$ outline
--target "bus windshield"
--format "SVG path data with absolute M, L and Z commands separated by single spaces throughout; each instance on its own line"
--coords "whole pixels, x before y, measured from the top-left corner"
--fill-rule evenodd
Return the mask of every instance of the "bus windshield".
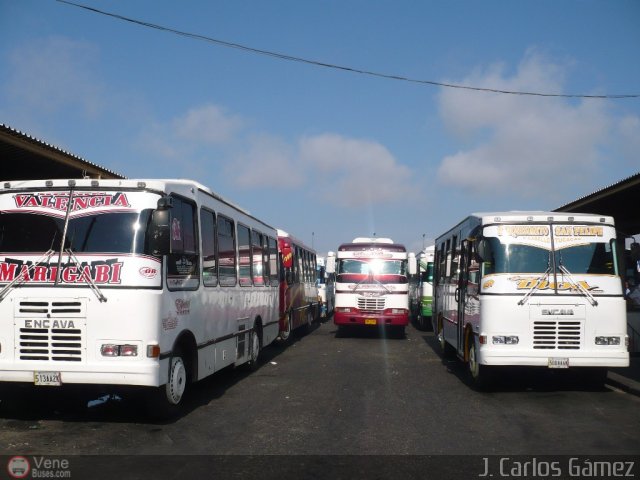
M 146 254 L 146 234 L 152 211 L 150 208 L 140 212 L 108 213 L 69 218 L 64 248 L 77 253 L 115 253 Z M 42 253 L 52 248 L 58 251 L 64 230 L 65 218 L 27 213 L 0 213 L 0 252 L 23 253 Z
M 406 275 L 406 261 L 402 260 L 390 260 L 372 259 L 368 260 L 350 259 L 344 259 L 339 261 L 338 268 L 338 274 L 346 273 L 350 274 L 379 275 L 389 274 L 394 275 Z
M 484 231 L 485 249 L 483 257 L 483 274 L 510 273 L 543 274 L 550 266 L 556 273 L 564 269 L 573 274 L 596 274 L 617 275 L 617 269 L 615 247 L 615 233 L 611 227 L 600 226 L 591 228 L 587 227 L 555 225 L 553 230 L 550 226 L 536 225 L 528 227 L 516 226 L 485 227 Z

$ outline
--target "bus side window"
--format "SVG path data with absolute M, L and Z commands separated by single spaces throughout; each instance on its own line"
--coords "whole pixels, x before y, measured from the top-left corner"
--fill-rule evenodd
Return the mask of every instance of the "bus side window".
M 268 238 L 269 260 L 269 270 L 270 286 L 279 286 L 278 255 L 277 243 L 274 238 L 270 237 Z
M 234 225 L 232 220 L 218 215 L 217 228 L 218 263 L 219 267 L 219 284 L 222 286 L 236 286 L 236 263 L 235 244 Z
M 175 288 L 197 288 L 197 284 L 192 284 L 193 280 L 199 280 L 198 237 L 196 233 L 196 207 L 194 203 L 177 197 L 173 197 L 173 208 L 171 209 L 170 230 L 171 253 L 168 257 L 167 267 L 169 277 L 172 277 L 180 282 L 190 282 L 188 286 L 186 283 L 172 285 Z
M 263 235 L 259 232 L 252 230 L 251 235 L 251 244 L 252 266 L 253 283 L 260 286 L 264 285 L 263 256 Z
M 216 237 L 216 224 L 214 212 L 205 209 L 201 209 L 200 218 L 202 242 L 203 272 L 203 282 L 205 286 L 217 286 L 218 281 L 218 277 L 215 245 Z
M 251 269 L 251 255 L 250 232 L 249 228 L 243 225 L 238 224 L 237 228 L 238 242 L 239 266 L 239 282 L 241 286 L 249 286 L 252 284 Z

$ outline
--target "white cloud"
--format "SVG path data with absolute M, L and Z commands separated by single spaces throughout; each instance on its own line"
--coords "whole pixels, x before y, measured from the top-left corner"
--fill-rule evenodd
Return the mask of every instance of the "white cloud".
M 290 145 L 275 137 L 267 135 L 260 135 L 249 139 L 249 148 L 235 158 L 227 167 L 227 173 L 236 185 L 243 188 L 268 187 L 279 188 L 298 188 L 305 182 L 305 167 L 294 161 L 294 152 Z
M 620 141 L 618 143 L 621 147 L 622 152 L 629 164 L 635 167 L 636 171 L 638 170 L 638 155 L 640 155 L 640 117 L 631 115 L 627 115 L 621 119 L 618 124 L 618 133 L 620 137 Z
M 300 159 L 309 166 L 310 171 L 314 172 L 314 181 L 319 194 L 329 202 L 338 206 L 355 208 L 383 204 L 391 202 L 407 202 L 415 193 L 410 169 L 398 163 L 392 154 L 381 144 L 371 141 L 348 138 L 335 134 L 324 134 L 311 137 L 302 138 L 299 143 Z
M 183 115 L 172 121 L 177 138 L 209 144 L 217 144 L 224 143 L 230 140 L 233 136 L 243 125 L 242 119 L 236 115 L 229 115 L 220 107 L 212 104 L 208 104 L 195 108 L 191 109 Z
M 466 190 L 506 195 L 516 193 L 525 196 L 543 195 L 557 191 L 568 185 L 577 185 L 595 173 L 601 159 L 600 150 L 609 140 L 613 121 L 602 102 L 587 101 L 571 102 L 565 99 L 472 92 L 445 88 L 440 95 L 440 111 L 449 131 L 468 144 L 469 148 L 443 158 L 438 171 L 438 179 L 443 184 Z M 565 70 L 530 51 L 511 77 L 507 76 L 503 66 L 493 66 L 485 72 L 476 72 L 458 83 L 483 87 L 517 91 L 562 93 Z
M 97 115 L 104 108 L 103 93 L 103 84 L 96 73 L 94 64 L 98 57 L 98 50 L 89 44 L 62 37 L 49 37 L 33 41 L 13 51 L 9 57 L 11 75 L 6 81 L 6 92 L 12 103 L 20 106 L 21 111 L 30 110 L 34 114 L 40 115 L 58 113 L 62 110 L 78 109 L 81 114 L 90 117 Z
M 224 148 L 232 143 L 236 134 L 240 131 L 243 125 L 242 119 L 236 115 L 227 114 L 223 108 L 212 104 L 206 104 L 201 106 L 194 107 L 168 121 L 162 122 L 157 121 L 144 123 L 144 128 L 139 134 L 138 144 L 140 149 L 167 160 L 174 161 L 196 161 L 199 157 L 209 161 L 214 157 L 212 147 Z

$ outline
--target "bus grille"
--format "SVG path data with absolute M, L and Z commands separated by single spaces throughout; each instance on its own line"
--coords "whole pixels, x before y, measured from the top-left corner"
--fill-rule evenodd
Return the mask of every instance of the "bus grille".
M 580 321 L 535 321 L 533 328 L 533 349 L 540 349 L 576 350 L 581 348 L 582 338 L 582 326 Z
M 362 311 L 380 311 L 385 309 L 385 297 L 358 297 L 358 309 Z
M 36 328 L 21 328 L 19 336 L 19 347 L 18 351 L 20 360 L 28 360 L 63 361 L 80 362 L 82 359 L 82 334 L 80 329 Z
M 86 305 L 84 299 L 61 299 L 31 298 L 21 300 L 17 302 L 14 310 L 16 335 L 15 341 L 16 347 L 16 356 L 18 360 L 30 361 L 79 362 L 83 361 L 84 343 L 83 335 L 86 321 Z

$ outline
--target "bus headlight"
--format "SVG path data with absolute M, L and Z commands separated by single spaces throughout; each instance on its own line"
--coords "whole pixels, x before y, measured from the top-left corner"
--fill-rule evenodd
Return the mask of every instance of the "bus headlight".
M 134 357 L 138 355 L 138 349 L 137 345 L 125 344 L 121 345 L 117 344 L 103 344 L 100 349 L 102 356 L 109 357 L 116 357 L 121 356 L 130 357 Z
M 495 344 L 514 345 L 519 343 L 519 337 L 517 336 L 507 336 L 502 335 L 498 336 L 493 336 L 492 339 L 492 343 Z
M 595 338 L 595 344 L 598 345 L 620 345 L 620 337 L 616 336 L 598 336 L 596 337 Z

